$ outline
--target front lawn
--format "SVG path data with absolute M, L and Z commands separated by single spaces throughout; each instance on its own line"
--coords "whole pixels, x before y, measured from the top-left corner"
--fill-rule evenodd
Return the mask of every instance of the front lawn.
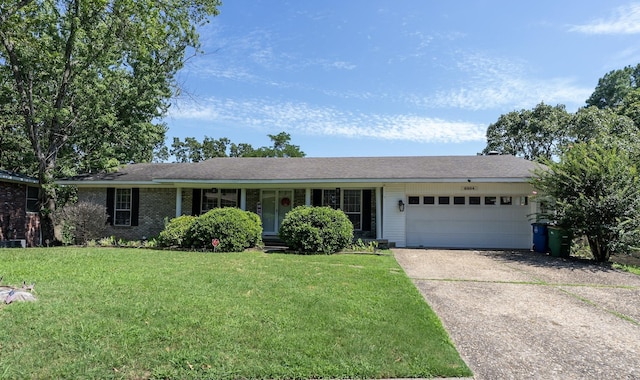
M 56 248 L 52 249 L 0 249 L 0 276 L 4 276 L 3 284 L 36 281 L 35 293 L 39 301 L 0 305 L 0 378 L 111 378 L 240 379 L 375 378 L 471 376 L 470 371 L 459 357 L 438 319 L 391 256 L 354 255 L 304 256 L 251 252 L 227 254 L 100 248 Z

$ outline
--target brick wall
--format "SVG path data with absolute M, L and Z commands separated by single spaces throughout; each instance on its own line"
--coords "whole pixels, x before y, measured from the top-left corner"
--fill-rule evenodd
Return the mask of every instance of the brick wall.
M 305 205 L 306 197 L 306 190 L 304 189 L 295 189 L 294 192 L 294 196 L 293 203 L 294 207 Z
M 139 207 L 139 221 L 138 226 L 108 226 L 106 236 L 114 236 L 119 239 L 134 240 L 140 240 L 144 238 L 151 238 L 157 236 L 164 227 L 164 222 L 165 218 L 170 219 L 175 217 L 175 189 L 156 189 L 140 188 Z M 106 209 L 106 189 L 84 189 L 82 188 L 78 190 L 78 201 L 87 201 L 104 205 Z M 186 209 L 183 200 L 183 213 L 190 214 L 190 207 Z M 188 192 L 183 191 L 183 199 Z M 188 198 L 192 197 L 189 193 Z
M 26 195 L 27 185 L 19 183 L 0 182 L 0 240 L 26 239 L 27 246 L 36 246 L 40 244 L 40 219 L 37 213 L 26 212 Z
M 247 211 L 250 211 L 256 213 L 257 211 L 257 205 L 259 201 L 260 203 L 260 190 L 258 189 L 247 189 L 246 192 L 246 207 Z
M 157 236 L 164 227 L 164 220 L 175 217 L 175 189 L 156 189 L 140 188 L 139 211 L 139 225 L 130 227 L 120 226 L 109 226 L 106 235 L 128 240 L 139 240 L 144 237 L 149 238 Z M 95 202 L 106 206 L 106 189 L 81 189 L 77 190 L 79 200 Z M 258 203 L 260 199 L 260 189 L 246 189 L 246 207 L 248 211 L 256 212 Z M 373 190 L 371 199 L 372 223 L 372 231 L 355 231 L 356 237 L 368 238 L 375 237 L 376 225 L 375 215 L 376 211 L 375 198 L 375 190 Z M 191 215 L 192 195 L 192 189 L 182 189 L 182 215 Z M 295 189 L 293 202 L 296 207 L 305 204 L 305 189 Z

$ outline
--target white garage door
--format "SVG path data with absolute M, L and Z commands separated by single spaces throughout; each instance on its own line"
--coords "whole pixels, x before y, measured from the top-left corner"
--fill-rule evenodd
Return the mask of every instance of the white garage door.
M 407 246 L 412 247 L 480 248 L 508 248 L 527 249 L 532 247 L 532 228 L 529 219 L 530 210 L 527 197 L 477 197 L 411 196 L 406 207 L 407 218 L 406 231 Z

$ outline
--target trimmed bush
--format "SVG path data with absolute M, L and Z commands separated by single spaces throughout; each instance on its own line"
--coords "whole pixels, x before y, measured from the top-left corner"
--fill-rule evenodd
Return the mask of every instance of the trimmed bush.
M 174 246 L 183 247 L 186 240 L 188 230 L 195 221 L 197 217 L 189 215 L 182 215 L 165 222 L 165 228 L 160 233 L 157 240 L 159 245 L 165 247 L 169 247 Z
M 88 241 L 103 237 L 106 230 L 106 225 L 108 216 L 105 207 L 96 202 L 88 201 L 81 201 L 74 204 L 64 206 L 56 215 L 62 226 L 62 241 L 66 244 L 81 244 L 86 245 Z
M 253 237 L 250 242 L 250 247 L 256 246 L 262 243 L 262 222 L 260 217 L 258 214 L 251 212 L 247 212 L 248 216 L 253 220 L 252 226 L 254 227 L 253 232 Z
M 247 248 L 255 246 L 261 242 L 262 227 L 258 216 L 251 212 L 229 207 L 230 208 L 219 208 L 211 210 L 197 218 L 189 228 L 187 234 L 186 245 L 195 248 L 213 249 L 212 242 L 213 239 L 218 239 L 219 244 L 216 250 L 222 252 L 240 252 Z
M 293 250 L 297 252 L 304 253 L 315 254 L 319 253 L 330 254 L 337 252 L 347 247 L 351 242 L 353 238 L 353 225 L 344 212 L 340 210 L 335 210 L 329 207 L 322 207 L 300 206 L 287 213 L 280 227 L 279 234 L 280 239 Z

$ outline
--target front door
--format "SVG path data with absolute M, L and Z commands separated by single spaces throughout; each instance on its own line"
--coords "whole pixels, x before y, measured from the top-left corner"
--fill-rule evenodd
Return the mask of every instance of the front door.
M 284 217 L 293 207 L 293 190 L 263 190 L 261 196 L 262 218 L 263 234 L 268 235 L 273 235 L 277 234 Z

